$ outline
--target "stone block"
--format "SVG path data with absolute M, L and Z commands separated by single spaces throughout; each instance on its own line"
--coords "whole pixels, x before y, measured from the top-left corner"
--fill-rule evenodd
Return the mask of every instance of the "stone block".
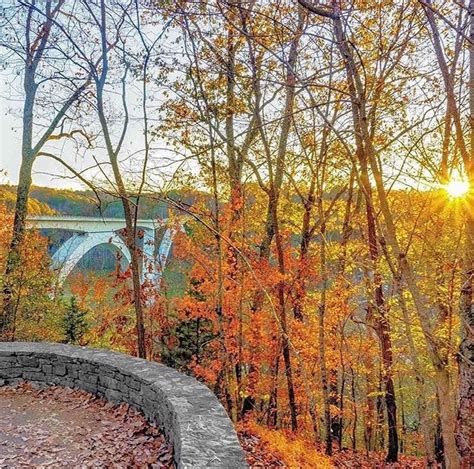
M 140 393 L 137 392 L 133 390 L 130 390 L 129 397 L 129 402 L 130 402 L 136 407 L 140 409 L 142 408 L 143 402 L 143 398 Z
M 0 378 L 18 378 L 22 376 L 23 371 L 21 367 L 16 366 L 14 367 L 0 369 Z
M 1 357 L 0 360 L 0 368 L 8 368 L 16 366 L 18 366 L 18 362 L 16 357 L 12 357 L 9 356 L 5 357 Z
M 35 357 L 31 356 L 20 356 L 19 358 L 19 362 L 20 362 L 22 366 L 32 368 L 38 368 L 39 366 L 39 359 Z
M 117 381 L 117 390 L 121 392 L 124 395 L 129 396 L 129 395 L 132 390 L 122 381 Z
M 53 366 L 53 371 L 55 375 L 61 376 L 65 376 L 67 372 L 66 367 L 66 365 L 62 363 L 58 363 Z
M 37 381 L 45 381 L 45 376 L 43 372 L 39 371 L 24 371 L 22 375 L 25 380 L 30 381 L 30 380 Z
M 119 403 L 123 401 L 123 397 L 122 393 L 116 390 L 108 389 L 107 388 L 104 394 L 104 395 L 106 399 L 114 403 Z
M 79 364 L 71 363 L 69 363 L 66 365 L 67 375 L 73 378 L 78 378 L 79 374 L 79 371 L 81 368 Z
M 99 377 L 95 374 L 91 374 L 90 372 L 79 371 L 77 379 L 82 382 L 86 383 L 93 384 L 97 387 Z
M 106 388 L 114 390 L 119 390 L 119 381 L 109 376 L 100 375 L 99 378 L 99 383 Z
M 81 382 L 77 383 L 76 381 L 78 388 L 90 393 L 95 394 L 97 394 L 97 390 L 98 390 L 97 384 L 89 383 L 85 382 Z
M 140 391 L 141 387 L 141 381 L 134 377 L 125 375 L 124 378 L 125 378 L 125 382 L 128 387 L 137 391 Z

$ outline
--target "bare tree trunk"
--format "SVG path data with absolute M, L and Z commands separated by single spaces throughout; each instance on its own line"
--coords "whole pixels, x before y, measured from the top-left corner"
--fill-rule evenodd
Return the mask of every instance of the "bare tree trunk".
M 374 450 L 374 424 L 376 423 L 375 412 L 375 398 L 371 394 L 375 393 L 376 389 L 373 383 L 373 363 L 367 363 L 369 359 L 366 359 L 366 366 L 368 370 L 366 377 L 366 409 L 365 416 L 364 435 L 366 450 L 368 452 Z
M 467 201 L 465 213 L 465 240 L 460 307 L 462 339 L 459 349 L 459 404 L 456 429 L 456 441 L 462 468 L 474 467 L 474 320 L 473 297 L 474 253 L 474 0 L 470 0 L 469 4 L 470 38 L 469 50 L 470 70 L 469 83 L 470 123 L 470 146 L 469 163 L 465 169 L 469 180 L 470 190 L 467 196 Z
M 124 123 L 119 143 L 114 147 L 112 142 L 108 123 L 104 108 L 104 89 L 108 75 L 109 66 L 106 9 L 105 0 L 100 0 L 100 30 L 102 55 L 101 60 L 101 70 L 94 74 L 96 85 L 96 96 L 97 112 L 103 135 L 107 152 L 112 169 L 118 195 L 123 206 L 126 227 L 125 240 L 131 256 L 130 266 L 132 275 L 133 295 L 133 301 L 135 312 L 137 339 L 137 350 L 139 358 L 146 358 L 146 345 L 144 323 L 143 300 L 142 296 L 139 261 L 140 257 L 136 240 L 136 233 L 135 217 L 129 195 L 125 186 L 118 160 L 118 156 L 127 131 L 129 118 L 126 102 L 126 79 L 129 65 L 126 65 L 121 85 L 121 96 L 124 109 Z M 139 210 L 137 205 L 134 210 Z
M 335 11 L 333 19 L 335 35 L 338 42 L 338 46 L 346 67 L 346 77 L 351 98 L 355 138 L 358 158 L 361 171 L 360 178 L 366 201 L 368 240 L 370 257 L 373 264 L 375 304 L 377 308 L 377 331 L 381 346 L 384 384 L 389 436 L 388 441 L 388 447 L 387 462 L 396 462 L 398 458 L 398 438 L 396 416 L 397 418 L 395 395 L 392 374 L 393 359 L 392 355 L 389 323 L 386 317 L 386 309 L 383 296 L 382 281 L 378 268 L 379 257 L 377 243 L 376 228 L 371 189 L 368 172 L 366 151 L 371 145 L 370 137 L 364 126 L 367 125 L 364 107 L 364 95 L 359 91 L 358 82 L 358 71 L 355 66 L 344 33 L 340 13 L 336 11 L 338 7 L 334 7 Z
M 222 239 L 220 219 L 219 194 L 218 194 L 216 161 L 214 143 L 212 135 L 212 130 L 210 130 L 211 136 L 211 146 L 210 150 L 211 156 L 212 187 L 213 195 L 213 220 L 216 243 L 217 273 L 217 291 L 215 312 L 217 316 L 220 345 L 223 358 L 223 362 L 216 385 L 216 393 L 226 405 L 229 416 L 233 417 L 233 407 L 228 385 L 228 376 L 227 369 L 228 367 L 225 346 L 225 338 L 223 313 L 224 291 L 223 266 L 223 258 Z M 240 364 L 236 364 L 237 370 Z M 241 383 L 238 382 L 238 388 Z M 239 376 L 237 371 L 237 377 Z
M 29 196 L 32 180 L 32 169 L 36 154 L 32 152 L 33 142 L 33 130 L 34 110 L 37 88 L 35 81 L 35 72 L 39 62 L 31 54 L 30 50 L 26 50 L 27 55 L 23 83 L 23 87 L 25 94 L 22 118 L 22 158 L 17 189 L 13 231 L 8 253 L 5 272 L 5 282 L 3 290 L 3 310 L 0 316 L 0 340 L 14 340 L 15 329 L 14 318 L 14 297 L 13 286 L 11 277 L 20 262 L 20 248 L 25 235 L 25 221 L 27 213 Z M 27 18 L 25 35 L 28 39 L 30 34 L 32 9 L 29 9 Z M 51 1 L 48 1 L 47 8 L 51 7 Z M 47 46 L 45 41 L 43 47 Z
M 392 214 L 387 199 L 386 193 L 376 158 L 376 153 L 371 140 L 366 116 L 363 86 L 351 50 L 344 33 L 340 12 L 339 11 L 333 19 L 338 45 L 345 64 L 353 101 L 353 109 L 356 114 L 358 123 L 355 127 L 358 134 L 364 145 L 364 152 L 367 156 L 375 181 L 379 198 L 381 209 L 386 225 L 388 240 L 398 260 L 401 273 L 406 282 L 411 293 L 418 313 L 424 334 L 428 344 L 428 349 L 436 371 L 436 377 L 438 392 L 440 396 L 441 410 L 445 415 L 442 420 L 443 426 L 443 435 L 445 439 L 448 457 L 452 461 L 453 467 L 457 467 L 455 461 L 456 461 L 453 433 L 454 422 L 452 418 L 453 405 L 446 397 L 452 394 L 450 390 L 448 372 L 436 349 L 436 345 L 432 342 L 429 328 L 428 319 L 425 303 L 416 283 L 413 270 L 411 265 L 399 246 Z
M 400 406 L 401 433 L 400 444 L 400 453 L 405 453 L 405 447 L 406 431 L 407 427 L 406 426 L 406 422 L 404 402 L 404 398 L 402 390 L 402 382 L 401 377 L 399 374 L 398 385 L 398 390 Z
M 35 144 L 33 141 L 34 109 L 39 85 L 36 81 L 38 69 L 43 60 L 50 38 L 51 31 L 56 17 L 64 4 L 64 0 L 57 1 L 52 8 L 52 0 L 47 0 L 44 4 L 44 11 L 40 11 L 34 4 L 26 5 L 25 27 L 24 31 L 26 46 L 21 52 L 24 56 L 25 66 L 23 79 L 24 99 L 22 117 L 22 141 L 21 164 L 17 189 L 14 220 L 11 240 L 9 247 L 4 275 L 4 282 L 2 298 L 2 310 L 0 314 L 0 340 L 14 340 L 15 334 L 15 310 L 14 287 L 12 277 L 20 261 L 20 251 L 24 238 L 26 229 L 25 222 L 27 214 L 29 197 L 32 180 L 32 170 L 36 157 L 62 120 L 70 107 L 74 103 L 89 84 L 88 80 L 76 89 L 64 102 L 40 136 Z M 32 17 L 36 11 L 45 19 L 38 31 L 33 26 Z
M 291 360 L 287 321 L 287 317 L 285 297 L 285 285 L 281 280 L 278 286 L 278 300 L 281 330 L 282 336 L 282 347 L 287 383 L 289 404 L 292 430 L 296 431 L 298 427 L 297 420 L 297 415 L 296 402 L 293 379 L 293 372 Z M 279 226 L 277 207 L 275 198 L 275 203 L 272 207 L 272 217 L 274 221 L 275 235 L 275 240 L 278 260 L 279 272 L 284 278 L 286 271 L 283 246 Z
M 282 242 L 279 232 L 278 220 L 279 198 L 284 176 L 287 151 L 288 139 L 293 119 L 293 111 L 296 91 L 295 87 L 296 79 L 294 70 L 298 56 L 298 49 L 306 19 L 305 12 L 299 8 L 297 29 L 291 42 L 286 70 L 285 83 L 285 104 L 282 112 L 280 133 L 278 143 L 276 162 L 272 163 L 272 157 L 266 134 L 260 106 L 262 98 L 255 54 L 249 32 L 244 26 L 249 46 L 253 78 L 253 89 L 255 97 L 255 113 L 256 123 L 265 151 L 265 156 L 267 160 L 267 168 L 269 172 L 269 187 L 265 189 L 268 199 L 264 236 L 259 247 L 259 256 L 261 260 L 269 259 L 271 245 L 275 237 L 278 267 L 281 274 L 285 271 L 284 258 Z M 288 337 L 285 298 L 285 286 L 281 282 L 278 288 L 279 320 L 282 331 L 282 350 L 284 358 L 290 408 L 292 429 L 297 430 L 296 407 L 290 349 Z M 262 291 L 258 291 L 253 298 L 251 310 L 256 311 L 260 310 L 263 304 L 264 296 Z M 242 414 L 254 405 L 255 400 L 251 390 L 243 405 Z M 251 364 L 249 373 L 255 373 L 254 365 Z
M 239 229 L 239 223 L 242 215 L 243 203 L 242 174 L 243 157 L 246 153 L 251 140 L 252 124 L 248 130 L 248 137 L 241 151 L 237 151 L 235 139 L 234 124 L 235 100 L 235 65 L 236 33 L 232 25 L 228 25 L 227 35 L 226 88 L 226 115 L 225 124 L 226 154 L 228 162 L 228 170 L 230 182 L 230 208 L 231 214 L 230 218 L 229 235 L 230 242 L 227 248 L 226 258 L 229 279 L 235 284 L 240 283 L 237 278 L 239 274 L 239 258 L 234 245 L 237 241 Z M 242 358 L 242 311 L 239 310 L 239 351 L 235 361 L 236 397 L 237 418 L 242 417 L 242 400 L 241 396 L 243 367 Z M 222 292 L 220 302 L 222 311 L 224 285 L 223 284 L 223 270 L 222 261 L 219 261 L 219 287 Z M 219 233 L 218 246 L 219 256 L 222 257 L 222 247 Z M 216 182 L 215 163 L 213 156 L 213 177 Z M 218 203 L 216 194 L 216 210 L 218 210 Z M 216 226 L 217 233 L 221 229 Z
M 318 309 L 319 325 L 318 329 L 320 363 L 321 383 L 323 397 L 325 431 L 326 455 L 332 455 L 332 431 L 330 407 L 330 400 L 328 374 L 326 360 L 325 333 L 325 325 L 326 301 L 327 288 L 328 278 L 326 260 L 326 221 L 322 218 L 320 221 L 320 272 L 322 284 L 321 298 Z M 322 194 L 319 195 L 319 208 L 320 216 L 324 218 L 322 204 Z
M 351 397 L 353 408 L 353 414 L 352 431 L 351 435 L 352 443 L 352 449 L 355 451 L 357 448 L 357 427 L 358 421 L 357 402 L 356 395 L 355 374 L 353 369 L 351 366 Z
M 462 338 L 459 350 L 459 387 L 458 391 L 459 401 L 456 430 L 456 441 L 461 461 L 461 468 L 469 468 L 474 466 L 474 313 L 472 303 L 472 277 L 474 273 L 474 216 L 472 209 L 468 209 L 466 216 L 464 266 L 462 278 L 462 285 L 460 302 Z M 474 198 L 470 194 L 471 202 L 468 207 L 474 207 Z M 471 187 L 474 187 L 474 176 L 470 180 Z
M 379 260 L 379 254 L 377 245 L 376 226 L 371 190 L 366 162 L 364 156 L 360 155 L 359 159 L 361 163 L 361 182 L 366 199 L 366 206 L 369 253 L 372 263 L 374 287 L 374 294 L 377 317 L 375 318 L 376 328 L 380 343 L 382 359 L 382 376 L 384 384 L 387 415 L 388 431 L 388 447 L 387 462 L 397 462 L 398 455 L 397 413 L 393 380 L 393 358 L 390 331 L 390 325 L 387 318 L 387 314 L 382 285 L 382 278 L 378 268 Z
M 434 447 L 433 442 L 433 427 L 427 406 L 425 398 L 427 391 L 423 375 L 424 373 L 422 369 L 416 348 L 412 328 L 412 321 L 410 317 L 404 295 L 401 276 L 394 265 L 387 249 L 385 242 L 381 242 L 381 246 L 388 265 L 394 280 L 394 290 L 400 309 L 401 309 L 410 356 L 415 374 L 415 381 L 417 393 L 417 406 L 420 417 L 421 429 L 423 436 L 427 466 L 432 467 L 435 461 Z
M 305 279 L 304 277 L 307 266 L 307 258 L 312 234 L 311 223 L 310 223 L 315 200 L 314 196 L 315 184 L 315 177 L 313 176 L 311 180 L 306 200 L 303 202 L 304 208 L 299 257 L 299 263 L 296 282 L 297 286 L 297 292 L 293 302 L 293 317 L 301 322 L 304 318 L 303 307 L 303 301 L 304 297 L 302 293 L 306 288 Z
M 312 429 L 314 436 L 314 440 L 316 444 L 319 444 L 321 440 L 320 436 L 319 427 L 319 422 L 318 417 L 316 412 L 316 408 L 315 404 L 314 399 L 311 395 L 309 398 L 309 411 L 311 419 L 312 425 Z
M 271 427 L 276 427 L 278 420 L 278 387 L 279 367 L 281 352 L 281 346 L 276 336 L 274 342 L 278 344 L 276 348 L 276 353 L 274 361 L 271 367 L 270 374 L 273 380 L 272 385 L 268 407 L 267 424 Z
M 331 7 L 327 8 L 317 6 L 305 0 L 298 1 L 317 14 L 332 19 L 338 47 L 345 65 L 351 95 L 353 110 L 358 116 L 359 123 L 355 127 L 356 139 L 361 138 L 364 148 L 376 185 L 381 210 L 385 223 L 387 238 L 399 265 L 400 272 L 412 296 L 427 346 L 430 358 L 435 370 L 435 380 L 440 401 L 440 411 L 443 415 L 441 421 L 447 464 L 451 469 L 459 466 L 454 435 L 455 415 L 453 402 L 446 398 L 453 395 L 447 365 L 443 360 L 439 353 L 436 342 L 432 338 L 431 329 L 429 319 L 431 312 L 424 297 L 417 284 L 413 268 L 406 255 L 402 250 L 398 240 L 391 210 L 388 203 L 386 191 L 384 187 L 376 151 L 371 140 L 365 108 L 364 87 L 349 43 L 345 35 L 339 3 L 333 0 Z M 456 120 L 456 112 L 455 103 L 448 92 L 449 105 L 454 104 L 451 115 L 453 117 L 457 134 L 456 139 L 462 154 L 466 152 L 462 136 L 462 128 Z

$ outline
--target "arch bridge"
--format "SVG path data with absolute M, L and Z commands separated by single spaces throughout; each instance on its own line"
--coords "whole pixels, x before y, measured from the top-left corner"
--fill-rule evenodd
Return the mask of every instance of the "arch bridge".
M 121 254 L 124 261 L 130 264 L 131 254 L 119 232 L 126 227 L 125 219 L 113 218 L 89 217 L 45 216 L 31 216 L 26 219 L 28 227 L 38 229 L 46 229 L 67 230 L 75 233 L 63 243 L 52 256 L 52 268 L 59 273 L 59 283 L 62 284 L 83 256 L 98 245 L 113 245 Z M 164 267 L 168 259 L 174 235 L 177 231 L 175 227 L 168 226 L 166 218 L 158 221 L 150 219 L 137 219 L 137 228 L 143 236 L 141 243 L 141 281 L 158 287 Z M 159 245 L 155 242 L 156 232 L 165 229 Z

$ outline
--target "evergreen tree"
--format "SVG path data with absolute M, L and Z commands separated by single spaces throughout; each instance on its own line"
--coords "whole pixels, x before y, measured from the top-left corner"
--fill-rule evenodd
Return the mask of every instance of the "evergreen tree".
M 66 343 L 75 344 L 80 343 L 85 333 L 87 332 L 88 326 L 86 318 L 86 312 L 80 310 L 76 302 L 76 298 L 72 295 L 69 305 L 67 305 L 63 325 L 64 334 Z

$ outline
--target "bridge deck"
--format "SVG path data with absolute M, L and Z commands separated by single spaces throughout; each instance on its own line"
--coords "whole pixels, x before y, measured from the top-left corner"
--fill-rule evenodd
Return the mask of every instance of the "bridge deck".
M 125 227 L 125 219 L 121 218 L 110 218 L 75 216 L 29 216 L 26 221 L 28 226 L 43 229 L 63 229 L 93 233 L 91 232 L 115 231 Z M 145 228 L 154 229 L 159 228 L 161 223 L 152 219 L 137 219 L 137 226 Z

